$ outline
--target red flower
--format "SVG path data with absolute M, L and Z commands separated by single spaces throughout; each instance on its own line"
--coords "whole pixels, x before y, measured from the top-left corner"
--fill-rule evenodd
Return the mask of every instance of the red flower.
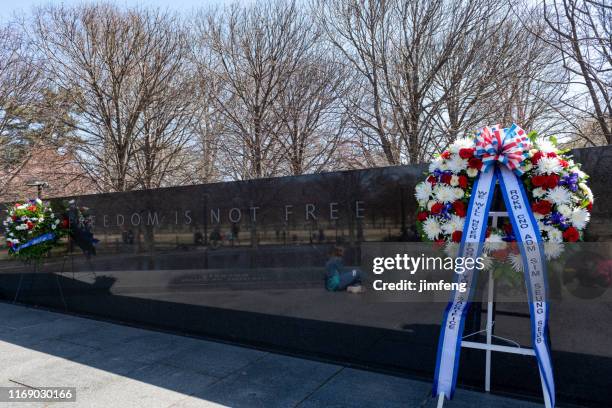
M 437 182 L 436 177 L 432 175 L 431 175 L 425 180 L 428 182 L 431 184 L 432 184 L 432 186 L 436 184 Z
M 552 203 L 546 200 L 541 200 L 534 202 L 532 205 L 532 210 L 543 215 L 549 214 L 551 211 L 552 207 Z
M 559 176 L 555 174 L 549 175 L 537 175 L 531 178 L 532 184 L 536 187 L 541 187 L 545 189 L 551 189 L 557 186 L 559 180 Z
M 531 161 L 535 166 L 537 163 L 544 155 L 541 151 L 538 151 L 532 156 Z
M 452 241 L 455 242 L 460 242 L 462 237 L 462 231 L 454 231 L 452 234 Z
M 541 187 L 545 185 L 546 179 L 545 181 L 545 176 L 537 175 L 533 177 L 532 176 L 531 182 L 532 180 L 532 184 L 536 187 Z
M 30 230 L 34 228 L 34 224 L 32 222 L 28 221 L 26 224 L 28 229 Z
M 34 205 L 30 205 L 27 209 L 28 211 L 35 212 L 37 209 L 38 208 Z
M 426 220 L 428 216 L 428 213 L 426 211 L 422 211 L 417 214 L 417 217 L 418 221 L 422 222 Z
M 559 160 L 559 161 L 562 167 L 566 168 L 570 165 L 569 164 L 566 160 L 560 159 Z
M 545 186 L 550 189 L 556 187 L 559 181 L 559 176 L 555 174 L 550 174 L 552 175 L 545 176 Z
M 441 175 L 441 182 L 448 184 L 450 184 L 452 176 L 452 174 L 448 174 L 446 173 Z
M 63 218 L 60 225 L 61 225 L 61 228 L 66 229 L 69 227 L 69 222 L 68 218 Z
M 491 255 L 496 259 L 502 261 L 506 259 L 508 255 L 508 251 L 505 249 L 501 249 L 493 251 Z
M 464 202 L 463 202 L 459 200 L 453 202 L 453 207 L 456 214 L 457 215 L 461 217 L 465 217 L 466 215 L 466 208 Z
M 549 158 L 553 158 L 557 157 L 557 154 L 554 152 L 549 152 L 545 155 Z
M 11 241 L 7 241 L 7 244 L 9 248 L 12 248 L 13 247 L 13 243 Z
M 443 248 L 445 244 L 445 240 L 441 238 L 439 238 L 434 240 L 434 247 L 439 248 Z
M 18 220 L 18 217 L 15 215 L 12 216 L 12 221 L 15 222 Z
M 586 208 L 590 213 L 592 211 L 593 203 L 591 202 L 590 201 Z
M 474 154 L 475 149 L 471 148 L 463 148 L 459 150 L 459 156 L 463 159 L 467 159 L 471 158 Z
M 473 157 L 468 160 L 468 166 L 469 168 L 473 168 L 479 170 L 480 170 L 481 166 L 482 166 L 482 162 L 479 158 Z
M 509 235 L 513 233 L 513 229 L 511 224 L 509 223 L 507 223 L 503 225 L 503 229 L 506 235 Z
M 451 155 L 450 151 L 444 151 L 441 155 L 442 158 L 445 159 L 449 159 Z
M 444 207 L 442 203 L 434 203 L 431 209 L 431 213 L 434 214 L 439 214 L 442 210 Z
M 467 188 L 468 182 L 468 178 L 464 175 L 460 175 L 458 179 L 459 185 L 460 187 L 464 189 Z
M 569 242 L 577 242 L 580 237 L 578 230 L 574 227 L 569 227 L 568 229 L 563 232 L 563 239 Z

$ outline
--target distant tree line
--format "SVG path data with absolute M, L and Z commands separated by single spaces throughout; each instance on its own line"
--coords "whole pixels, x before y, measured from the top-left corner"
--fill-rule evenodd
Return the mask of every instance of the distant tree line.
M 515 122 L 559 139 L 572 146 L 612 144 L 612 7 L 603 0 L 547 0 L 538 2 L 515 0 L 313 0 L 309 2 L 278 0 L 239 4 L 193 12 L 188 17 L 148 7 L 126 8 L 104 3 L 76 6 L 48 5 L 0 27 L 0 191 L 40 145 L 71 151 L 98 191 L 118 191 L 224 180 L 233 180 L 422 162 L 459 137 L 484 124 Z

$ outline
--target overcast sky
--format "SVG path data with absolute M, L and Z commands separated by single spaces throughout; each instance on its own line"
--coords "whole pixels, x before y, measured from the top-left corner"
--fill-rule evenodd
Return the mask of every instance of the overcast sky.
M 230 0 L 105 0 L 108 2 L 124 6 L 143 5 L 147 5 L 175 10 L 182 12 L 188 12 L 194 8 L 226 3 L 230 3 Z M 29 13 L 30 9 L 35 6 L 50 4 L 62 4 L 70 5 L 95 2 L 94 0 L 4 0 L 0 0 L 0 20 L 5 21 L 11 18 L 15 13 L 19 14 L 24 12 Z

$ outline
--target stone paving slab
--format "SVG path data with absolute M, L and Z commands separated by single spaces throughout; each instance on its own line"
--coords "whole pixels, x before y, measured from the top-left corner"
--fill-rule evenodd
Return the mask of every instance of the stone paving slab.
M 242 407 L 249 408 L 382 407 L 387 408 L 402 407 L 429 408 L 437 405 L 429 396 L 431 383 L 392 376 L 215 342 L 140 329 L 0 302 L 0 386 L 13 386 L 18 383 L 34 387 L 57 386 L 77 386 L 77 403 L 0 403 L 0 407 L 136 407 L 149 408 Z M 445 406 L 451 408 L 486 407 L 505 408 L 535 408 L 541 405 L 465 390 L 458 390 L 455 399 Z

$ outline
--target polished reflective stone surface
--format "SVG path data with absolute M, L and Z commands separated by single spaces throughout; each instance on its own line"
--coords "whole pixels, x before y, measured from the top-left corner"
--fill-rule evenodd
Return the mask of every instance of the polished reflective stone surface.
M 401 166 L 366 170 L 77 197 L 73 197 L 79 206 L 87 206 L 95 217 L 94 235 L 99 241 L 96 255 L 87 258 L 78 247 L 67 244 L 37 268 L 0 257 L 0 298 L 98 316 L 309 355 L 432 378 L 440 321 L 445 304 L 441 302 L 380 302 L 370 296 L 326 292 L 323 285 L 324 266 L 331 248 L 339 244 L 345 248 L 345 264 L 358 268 L 367 245 L 414 241 L 414 185 L 422 179 L 425 166 Z M 603 302 L 560 302 L 553 306 L 551 317 L 551 336 L 559 401 L 612 406 L 612 351 L 609 346 L 612 335 L 612 306 Z M 612 235 L 612 147 L 576 150 L 575 157 L 591 177 L 591 185 L 596 197 L 588 239 L 606 243 Z M 494 355 L 493 390 L 539 395 L 540 389 L 535 360 L 520 356 Z M 530 338 L 526 305 L 514 303 L 497 306 L 496 334 L 529 346 Z M 473 349 L 463 351 L 459 379 L 463 384 L 482 387 L 485 354 Z M 466 330 L 476 331 L 481 328 L 480 310 L 476 304 Z

